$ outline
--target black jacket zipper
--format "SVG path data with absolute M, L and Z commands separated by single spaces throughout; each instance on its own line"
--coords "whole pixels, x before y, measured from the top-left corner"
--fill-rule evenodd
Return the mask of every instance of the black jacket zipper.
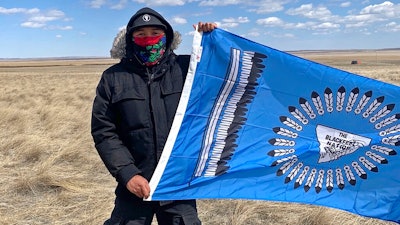
M 152 102 L 152 85 L 154 77 L 154 73 L 150 72 L 149 68 L 146 67 L 146 69 L 148 77 L 148 82 L 147 82 L 149 98 L 149 105 L 151 120 L 153 128 L 152 126 L 152 128 L 154 148 L 154 159 L 156 160 L 154 165 L 155 167 L 158 161 L 158 151 L 157 132 L 157 128 L 154 113 Z

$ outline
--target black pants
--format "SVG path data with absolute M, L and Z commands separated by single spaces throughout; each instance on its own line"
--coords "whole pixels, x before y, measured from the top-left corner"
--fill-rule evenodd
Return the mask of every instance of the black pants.
M 155 213 L 159 225 L 200 225 L 201 223 L 197 215 L 196 202 L 195 200 L 184 200 L 165 202 L 160 202 L 156 201 L 152 202 L 144 202 L 139 201 L 131 202 L 124 201 L 117 198 L 115 202 L 115 206 L 110 219 L 107 220 L 103 225 L 151 225 Z

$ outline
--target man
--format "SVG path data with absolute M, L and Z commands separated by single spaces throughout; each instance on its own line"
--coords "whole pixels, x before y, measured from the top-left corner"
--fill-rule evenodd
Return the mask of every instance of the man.
M 174 40 L 174 33 L 170 24 L 157 12 L 149 8 L 143 8 L 136 12 L 131 18 L 126 27 L 125 45 L 125 55 L 118 64 L 112 66 L 104 71 L 96 91 L 96 97 L 93 104 L 91 132 L 98 152 L 109 172 L 116 178 L 117 182 L 115 206 L 110 218 L 103 224 L 107 225 L 122 224 L 151 224 L 155 213 L 159 225 L 180 224 L 201 224 L 197 214 L 196 204 L 195 200 L 180 200 L 164 202 L 147 202 L 142 199 L 148 197 L 150 192 L 149 181 L 160 157 L 168 135 L 180 97 L 188 67 L 189 61 L 189 56 L 178 56 L 173 53 L 171 45 Z M 211 23 L 199 23 L 199 30 L 206 32 L 212 31 L 217 25 Z

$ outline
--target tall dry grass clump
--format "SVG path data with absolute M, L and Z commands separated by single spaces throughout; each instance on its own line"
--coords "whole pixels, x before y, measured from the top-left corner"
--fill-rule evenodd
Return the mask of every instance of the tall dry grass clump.
M 105 168 L 94 148 L 90 132 L 90 118 L 92 102 L 95 94 L 95 88 L 103 70 L 116 61 L 101 59 L 91 60 L 0 62 L 0 225 L 37 225 L 41 224 L 68 225 L 100 225 L 109 215 L 113 207 L 115 181 Z M 199 215 L 204 224 L 233 225 L 248 224 L 252 225 L 265 224 L 318 225 L 322 224 L 365 225 L 383 225 L 392 223 L 361 217 L 337 210 L 314 206 L 296 204 L 259 201 L 231 200 L 198 200 Z M 379 64 L 373 60 L 369 63 L 364 60 L 364 64 L 353 66 L 348 65 L 351 56 L 310 54 L 306 57 L 324 63 L 329 63 L 337 67 L 399 85 L 400 64 L 387 60 Z M 396 59 L 400 62 L 398 53 Z

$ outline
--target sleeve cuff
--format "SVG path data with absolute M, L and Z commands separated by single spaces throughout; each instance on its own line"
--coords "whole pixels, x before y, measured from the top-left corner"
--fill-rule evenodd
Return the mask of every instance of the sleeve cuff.
M 134 176 L 141 173 L 141 172 L 135 165 L 131 164 L 126 166 L 118 172 L 117 181 L 125 186 L 126 186 L 130 179 Z

